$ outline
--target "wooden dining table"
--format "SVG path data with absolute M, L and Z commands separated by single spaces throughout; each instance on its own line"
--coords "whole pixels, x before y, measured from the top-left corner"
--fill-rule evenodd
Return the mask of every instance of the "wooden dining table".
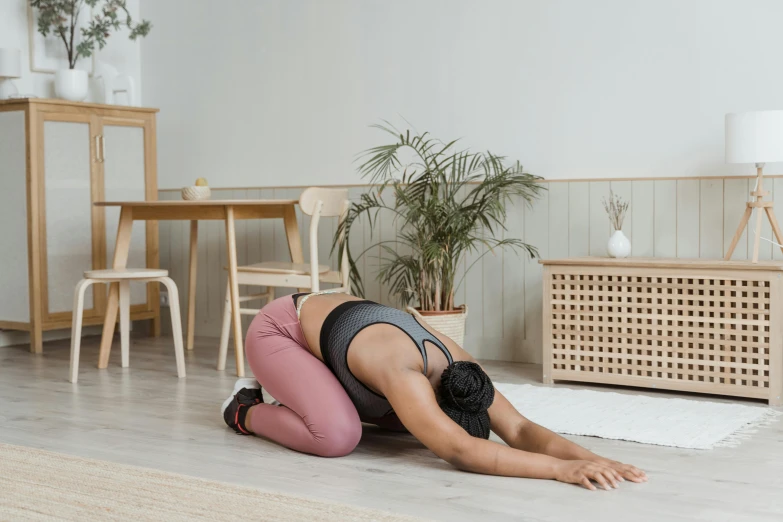
M 235 226 L 235 220 L 260 219 L 283 219 L 292 263 L 304 263 L 301 241 L 296 215 L 297 199 L 276 200 L 210 200 L 188 201 L 107 201 L 94 203 L 100 207 L 120 207 L 120 214 L 112 268 L 122 269 L 127 267 L 133 221 L 189 220 L 191 224 L 190 236 L 187 326 L 187 350 L 193 349 L 195 322 L 198 224 L 200 220 L 225 220 L 230 294 L 232 314 L 232 329 L 234 338 L 237 376 L 244 376 L 244 354 L 237 277 L 237 256 Z M 98 368 L 107 368 L 117 318 L 119 294 L 118 283 L 111 283 L 102 334 Z

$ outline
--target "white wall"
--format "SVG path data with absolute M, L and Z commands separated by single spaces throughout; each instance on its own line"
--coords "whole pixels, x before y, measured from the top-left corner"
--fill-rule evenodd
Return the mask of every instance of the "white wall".
M 15 81 L 20 94 L 30 94 L 40 97 L 54 97 L 53 84 L 53 75 L 45 73 L 34 73 L 30 71 L 27 6 L 28 0 L 0 0 L 0 47 L 22 49 L 23 76 Z M 126 38 L 127 32 L 121 31 L 110 36 L 107 47 L 97 54 L 97 59 L 115 67 L 123 74 L 127 74 L 133 77 L 137 85 L 137 96 L 141 96 L 141 54 L 139 42 L 132 42 Z M 93 80 L 88 101 L 100 100 L 100 86 Z M 128 0 L 127 5 L 134 18 L 138 19 L 140 0 Z
M 452 0 L 235 0 L 218 4 L 209 0 L 191 0 L 187 9 L 173 0 L 144 1 L 141 11 L 157 28 L 142 46 L 146 103 L 162 108 L 159 127 L 160 187 L 180 187 L 203 175 L 216 187 L 358 183 L 353 160 L 356 153 L 387 138 L 366 128 L 384 118 L 405 126 L 401 117 L 443 139 L 463 137 L 465 144 L 518 158 L 532 172 L 551 178 L 658 177 L 752 173 L 752 166 L 723 165 L 723 117 L 726 112 L 783 107 L 782 31 L 783 3 L 779 0 Z M 769 173 L 780 172 L 781 165 L 770 165 Z

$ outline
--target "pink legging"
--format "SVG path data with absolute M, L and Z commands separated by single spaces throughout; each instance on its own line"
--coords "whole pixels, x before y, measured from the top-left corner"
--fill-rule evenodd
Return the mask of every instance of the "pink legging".
M 250 368 L 258 381 L 282 406 L 262 404 L 253 408 L 247 422 L 253 432 L 295 450 L 325 457 L 346 456 L 357 446 L 362 434 L 361 421 L 356 409 L 343 387 L 325 364 L 309 352 L 291 295 L 276 299 L 263 308 L 250 324 L 246 340 L 246 352 Z

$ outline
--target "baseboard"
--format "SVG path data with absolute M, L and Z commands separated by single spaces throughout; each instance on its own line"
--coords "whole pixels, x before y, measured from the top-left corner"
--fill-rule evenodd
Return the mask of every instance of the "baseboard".
M 20 331 L 0 330 L 0 347 L 30 344 L 29 332 Z M 43 342 L 58 340 L 70 339 L 70 330 L 65 329 L 48 331 L 43 333 Z M 83 328 L 83 336 L 101 335 L 102 331 L 102 327 L 98 326 L 92 326 Z

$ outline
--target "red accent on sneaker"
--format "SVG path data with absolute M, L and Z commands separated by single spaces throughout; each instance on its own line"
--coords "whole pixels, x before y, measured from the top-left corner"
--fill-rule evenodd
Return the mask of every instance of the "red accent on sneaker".
M 235 414 L 235 418 L 234 422 L 237 428 L 238 429 L 244 434 L 249 435 L 250 433 L 240 425 L 238 418 L 239 416 L 239 412 L 242 407 L 248 407 L 246 406 L 247 405 L 239 404 L 237 410 Z

